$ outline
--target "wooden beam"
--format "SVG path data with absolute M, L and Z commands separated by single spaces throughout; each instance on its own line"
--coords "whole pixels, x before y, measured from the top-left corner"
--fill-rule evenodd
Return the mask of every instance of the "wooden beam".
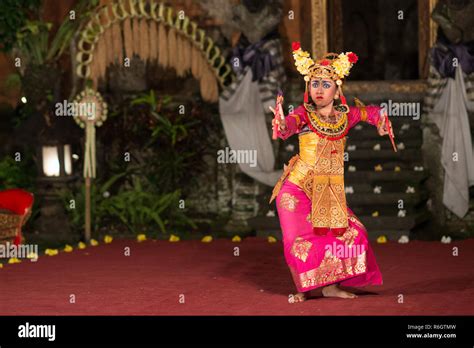
M 427 78 L 429 69 L 428 58 L 429 50 L 434 44 L 436 40 L 437 24 L 431 18 L 431 14 L 438 0 L 418 0 L 418 42 L 419 54 L 418 58 L 419 74 L 420 79 L 424 79 Z
M 328 52 L 328 33 L 327 26 L 328 28 L 327 13 L 328 13 L 327 6 L 327 0 L 311 0 L 311 9 L 312 19 L 311 23 L 312 33 L 312 55 L 313 59 L 318 59 L 324 54 Z

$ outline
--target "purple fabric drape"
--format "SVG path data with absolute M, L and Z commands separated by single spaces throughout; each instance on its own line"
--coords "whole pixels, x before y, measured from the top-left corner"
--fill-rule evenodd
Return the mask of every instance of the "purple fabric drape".
M 441 76 L 445 78 L 447 77 L 454 78 L 456 67 L 453 63 L 456 57 L 464 73 L 469 74 L 474 71 L 474 49 L 473 44 L 451 44 L 447 42 L 439 42 L 439 44 L 432 48 L 432 61 L 434 66 L 441 75 Z
M 275 64 L 273 56 L 267 51 L 261 49 L 265 42 L 275 38 L 276 33 L 271 33 L 255 44 L 250 44 L 245 38 L 241 39 L 234 49 L 232 54 L 231 63 L 236 74 L 240 74 L 244 71 L 245 67 L 250 66 L 252 73 L 252 81 L 260 81 L 263 77 L 267 75 L 275 68 Z M 239 64 L 233 64 L 238 59 Z

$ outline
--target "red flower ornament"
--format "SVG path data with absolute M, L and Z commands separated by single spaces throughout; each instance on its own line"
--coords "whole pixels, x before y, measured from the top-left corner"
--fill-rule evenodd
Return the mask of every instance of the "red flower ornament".
M 292 50 L 295 51 L 299 49 L 300 49 L 301 46 L 299 41 L 296 41 L 292 43 Z
M 348 59 L 350 63 L 356 63 L 358 61 L 358 57 L 355 53 L 351 52 L 349 53 L 348 54 Z
M 321 65 L 326 66 L 330 64 L 330 61 L 326 59 L 325 59 L 321 61 L 320 64 Z

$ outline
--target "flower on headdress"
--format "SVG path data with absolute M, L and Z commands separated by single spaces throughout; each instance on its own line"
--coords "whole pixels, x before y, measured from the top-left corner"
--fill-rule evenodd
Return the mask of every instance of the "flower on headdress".
M 325 59 L 321 61 L 320 64 L 321 65 L 326 66 L 330 64 L 330 61 L 326 59 Z
M 292 46 L 293 50 L 293 56 L 295 60 L 295 65 L 299 73 L 303 75 L 307 75 L 311 66 L 314 65 L 314 61 L 311 58 L 309 53 L 305 51 L 302 50 L 299 42 L 293 42 Z
M 347 54 L 349 62 L 352 63 L 356 63 L 358 61 L 358 57 L 355 53 L 351 52 L 350 52 Z
M 343 78 L 349 74 L 350 69 L 352 65 L 349 61 L 348 57 L 344 54 L 342 52 L 334 62 L 333 60 L 332 66 L 337 74 L 340 78 Z

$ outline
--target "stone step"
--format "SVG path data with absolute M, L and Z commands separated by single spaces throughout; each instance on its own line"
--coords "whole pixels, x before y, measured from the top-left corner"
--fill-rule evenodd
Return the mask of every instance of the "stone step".
M 356 215 L 364 225 L 368 231 L 384 231 L 385 229 L 396 230 L 412 230 L 416 226 L 426 221 L 430 218 L 430 213 L 425 210 L 412 215 L 408 215 L 404 217 L 390 216 L 385 216 L 373 217 L 369 215 Z
M 409 229 L 396 229 L 391 226 L 388 228 L 373 228 L 369 225 L 364 224 L 367 230 L 367 232 L 370 241 L 375 242 L 379 236 L 386 236 L 388 240 L 393 241 L 398 241 L 399 238 L 404 235 L 411 239 L 412 235 Z M 267 238 L 270 236 L 274 237 L 279 240 L 282 240 L 282 233 L 279 225 L 275 228 L 270 228 L 266 227 L 258 228 L 255 230 L 257 237 Z M 253 229 L 254 227 L 253 223 L 249 223 Z M 410 224 L 406 224 L 407 226 Z
M 407 170 L 402 170 L 398 172 L 385 170 L 383 171 L 376 171 L 372 170 L 366 171 L 362 170 L 358 170 L 354 172 L 346 171 L 344 173 L 346 185 L 349 183 L 363 182 L 374 183 L 372 184 L 387 182 L 404 182 L 408 184 L 411 183 L 419 183 L 423 181 L 428 178 L 429 172 L 425 170 L 421 171 Z
M 375 241 L 381 236 L 385 236 L 389 241 L 397 241 L 401 238 L 400 237 L 406 235 L 410 240 L 412 236 L 412 233 L 408 230 L 396 230 L 388 229 L 386 230 L 379 230 L 381 231 L 373 230 L 369 230 L 367 231 L 369 238 L 369 240 L 374 242 Z
M 395 168 L 399 167 L 401 172 L 408 171 L 414 171 L 414 168 L 422 166 L 421 157 L 418 162 L 413 162 L 407 161 L 405 162 L 393 160 L 376 159 L 358 160 L 352 160 L 345 164 L 345 173 L 354 173 L 358 171 L 372 171 L 377 172 L 375 170 L 376 166 L 381 165 L 383 170 L 379 172 L 395 172 Z M 349 171 L 349 166 L 352 166 L 356 168 L 355 172 Z
M 398 204 L 389 205 L 369 206 L 364 206 L 362 205 L 356 206 L 353 204 L 347 204 L 357 216 L 362 215 L 367 216 L 371 216 L 376 210 L 379 214 L 379 216 L 373 218 L 386 217 L 398 217 L 399 210 L 398 208 Z M 403 210 L 405 211 L 405 216 L 400 216 L 400 218 L 408 217 L 418 213 L 423 210 L 426 210 L 426 201 L 424 204 L 423 202 L 417 205 L 404 204 Z
M 351 186 L 354 192 L 352 194 L 356 196 L 363 193 L 374 193 L 374 188 L 379 185 L 381 189 L 381 194 L 390 193 L 406 193 L 408 186 L 412 187 L 415 193 L 416 193 L 425 188 L 418 183 L 410 184 L 403 182 L 386 182 L 379 184 L 373 184 L 365 182 L 356 182 L 352 181 L 349 183 L 346 179 L 346 187 Z M 351 192 L 346 192 L 347 196 L 351 195 Z
M 429 196 L 428 192 L 423 191 L 416 193 L 386 192 L 382 194 L 368 193 L 346 194 L 346 198 L 349 206 L 353 205 L 364 206 L 374 206 L 376 207 L 384 205 L 397 206 L 400 199 L 404 201 L 404 205 L 416 205 L 422 202 L 427 200 Z
M 403 126 L 407 124 L 409 128 L 415 128 L 417 129 L 421 127 L 421 121 L 419 120 L 413 120 L 412 117 L 411 117 L 389 116 L 389 119 L 394 129 L 399 129 Z M 364 127 L 372 128 L 375 127 L 367 122 L 361 121 L 360 121 L 359 120 L 358 125 L 362 125 Z
M 390 216 L 385 216 L 373 217 L 370 215 L 363 215 L 355 213 L 355 209 L 353 209 L 354 212 L 367 229 L 382 230 L 389 228 L 393 230 L 410 230 L 416 225 L 425 221 L 430 217 L 430 213 L 427 211 L 421 211 L 410 216 L 400 217 L 394 215 Z M 249 225 L 257 230 L 279 230 L 280 226 L 278 216 L 272 217 L 259 216 L 248 219 L 247 221 Z
M 388 136 L 380 136 L 376 130 L 375 126 L 369 126 L 365 125 L 359 130 L 354 127 L 348 133 L 349 140 L 353 138 L 377 140 L 384 139 L 390 143 Z M 409 129 L 405 130 L 400 130 L 394 129 L 395 140 L 396 144 L 400 142 L 404 142 L 410 139 L 417 139 L 422 137 L 422 132 L 421 128 L 410 127 Z
M 406 149 L 396 152 L 392 149 L 383 149 L 379 150 L 367 149 L 357 149 L 353 151 L 347 151 L 346 157 L 350 163 L 357 160 L 394 160 L 408 162 L 412 161 L 416 163 L 420 159 L 422 154 L 421 149 Z
M 392 145 L 390 141 L 385 141 L 389 139 L 383 137 L 376 139 L 364 139 L 357 137 L 348 137 L 348 139 L 346 147 L 346 151 L 351 152 L 347 150 L 347 146 L 353 145 L 357 146 L 355 151 L 362 149 L 367 149 L 373 150 L 374 145 L 380 144 L 381 149 L 393 151 Z M 405 149 L 416 149 L 421 148 L 422 144 L 422 138 L 417 138 L 415 139 L 408 139 L 405 141 L 400 141 L 397 139 L 395 143 L 397 145 L 402 142 L 404 143 Z M 401 151 L 406 151 L 404 150 L 398 150 Z

